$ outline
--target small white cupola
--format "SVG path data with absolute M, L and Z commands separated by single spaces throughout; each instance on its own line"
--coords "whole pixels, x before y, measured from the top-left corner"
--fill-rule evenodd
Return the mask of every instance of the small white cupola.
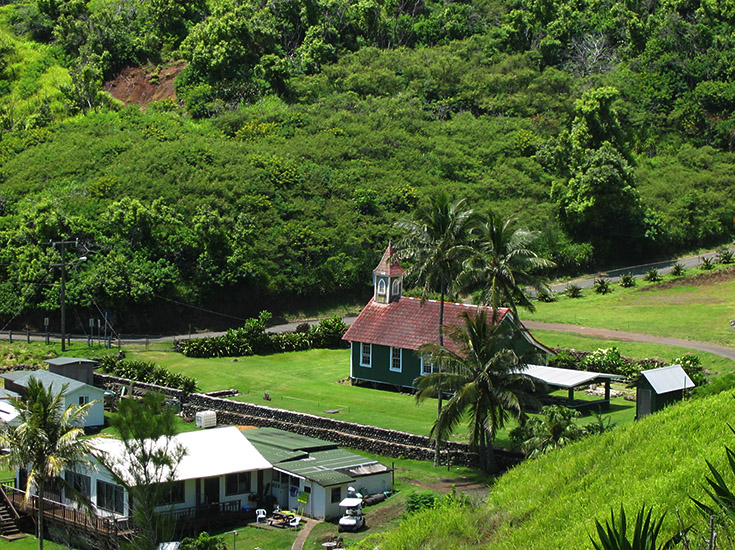
M 404 271 L 400 265 L 399 261 L 394 257 L 395 253 L 390 242 L 383 255 L 381 260 L 373 272 L 374 284 L 374 301 L 378 303 L 388 303 L 400 300 L 402 293 L 403 276 Z

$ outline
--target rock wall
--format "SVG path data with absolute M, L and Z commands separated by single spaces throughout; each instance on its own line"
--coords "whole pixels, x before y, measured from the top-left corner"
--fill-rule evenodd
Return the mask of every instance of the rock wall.
M 428 437 L 392 430 L 254 404 L 244 403 L 197 393 L 187 395 L 183 391 L 119 378 L 95 373 L 95 385 L 118 391 L 123 387 L 130 388 L 134 391 L 159 391 L 180 402 L 184 415 L 192 417 L 200 410 L 216 410 L 219 424 L 245 425 L 261 427 L 272 427 L 333 442 L 340 445 L 386 456 L 426 460 L 432 460 L 434 455 L 432 445 Z M 477 454 L 471 451 L 466 443 L 446 442 L 443 447 L 444 462 L 449 464 L 475 466 L 478 462 Z M 496 449 L 496 458 L 503 469 L 513 466 L 523 459 L 523 454 L 502 449 Z

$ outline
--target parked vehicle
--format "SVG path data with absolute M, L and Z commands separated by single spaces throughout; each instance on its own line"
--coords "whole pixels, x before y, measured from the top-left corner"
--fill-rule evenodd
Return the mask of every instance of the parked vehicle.
M 339 505 L 343 510 L 343 514 L 339 521 L 338 528 L 338 532 L 347 531 L 357 531 L 365 526 L 365 518 L 362 511 L 362 498 L 356 497 L 349 497 L 342 500 Z

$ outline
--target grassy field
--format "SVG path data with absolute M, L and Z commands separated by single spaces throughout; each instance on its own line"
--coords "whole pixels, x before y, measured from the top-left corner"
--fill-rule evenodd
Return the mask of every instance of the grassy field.
M 582 298 L 572 299 L 560 294 L 557 302 L 547 303 L 537 302 L 537 311 L 533 314 L 522 312 L 522 319 L 572 324 L 709 342 L 735 347 L 735 331 L 731 330 L 729 321 L 735 317 L 735 267 L 706 273 L 692 268 L 679 280 L 667 275 L 662 283 L 650 283 L 638 280 L 635 287 L 625 289 L 616 284 L 609 295 L 596 294 L 593 289 L 585 289 Z
M 397 530 L 358 545 L 359 550 L 371 550 L 378 547 L 394 550 L 412 550 L 416 548 L 492 548 L 496 550 L 567 548 L 590 548 L 589 534 L 594 533 L 594 519 L 605 520 L 611 507 L 616 509 L 623 503 L 631 516 L 644 504 L 653 508 L 656 516 L 666 513 L 662 533 L 665 540 L 676 532 L 676 508 L 680 510 L 685 525 L 701 525 L 701 518 L 688 497 L 707 499 L 702 486 L 707 470 L 705 459 L 709 460 L 723 473 L 727 472 L 724 445 L 733 446 L 734 438 L 727 425 L 735 414 L 735 402 L 728 391 L 713 397 L 683 402 L 642 420 L 601 435 L 589 438 L 534 460 L 525 462 L 504 475 L 493 486 L 485 507 L 467 509 L 428 511 L 407 521 Z M 729 473 L 725 478 L 732 488 L 735 481 Z

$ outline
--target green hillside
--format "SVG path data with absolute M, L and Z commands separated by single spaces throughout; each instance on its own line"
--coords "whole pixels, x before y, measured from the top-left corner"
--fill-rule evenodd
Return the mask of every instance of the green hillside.
M 590 548 L 589 535 L 595 532 L 594 519 L 602 521 L 609 517 L 611 506 L 617 511 L 621 503 L 632 516 L 644 504 L 653 507 L 655 514 L 667 513 L 662 532 L 666 540 L 677 531 L 675 509 L 679 509 L 685 524 L 702 524 L 688 496 L 707 499 L 701 486 L 708 472 L 704 459 L 710 460 L 722 472 L 727 471 L 724 445 L 733 446 L 733 436 L 727 425 L 735 413 L 735 401 L 728 391 L 719 395 L 675 405 L 631 425 L 622 426 L 599 436 L 595 436 L 522 464 L 502 476 L 493 487 L 485 505 L 475 509 L 459 507 L 426 511 L 404 520 L 399 529 L 382 537 L 368 539 L 356 547 L 362 550 L 377 548 L 405 549 L 474 548 L 510 549 Z M 735 480 L 725 477 L 731 485 Z
M 392 223 L 440 188 L 467 199 L 479 210 L 494 209 L 542 233 L 538 252 L 556 261 L 559 273 L 571 273 L 614 262 L 637 262 L 732 239 L 735 215 L 730 198 L 735 190 L 733 50 L 735 31 L 733 13 L 713 2 L 673 0 L 658 3 L 587 0 L 575 2 L 479 0 L 454 3 L 381 0 L 298 0 L 266 3 L 224 0 L 18 0 L 0 9 L 0 321 L 13 330 L 41 326 L 43 318 L 58 308 L 58 274 L 48 270 L 60 257 L 49 240 L 80 239 L 78 254 L 88 258 L 70 276 L 69 299 L 75 332 L 106 309 L 116 330 L 129 332 L 234 324 L 268 304 L 273 310 L 369 296 L 370 273 L 389 239 L 398 237 Z M 126 65 L 145 66 L 148 84 L 157 84 L 162 66 L 184 59 L 186 67 L 176 80 L 176 96 L 146 106 L 124 108 L 101 89 Z

